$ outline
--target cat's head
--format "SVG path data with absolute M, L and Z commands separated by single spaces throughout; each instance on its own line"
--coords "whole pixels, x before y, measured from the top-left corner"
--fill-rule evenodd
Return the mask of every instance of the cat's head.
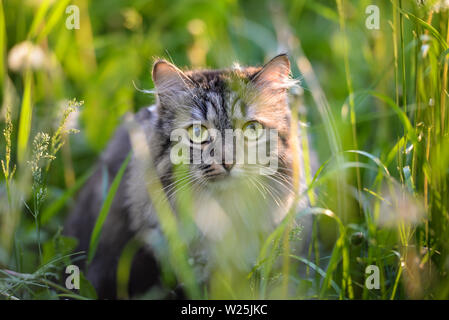
M 252 182 L 256 188 L 263 175 L 267 175 L 287 187 L 291 182 L 292 163 L 291 116 L 287 96 L 287 90 L 297 82 L 290 77 L 290 65 L 287 55 L 281 53 L 262 67 L 237 67 L 221 70 L 203 70 L 183 71 L 165 60 L 157 60 L 154 65 L 152 75 L 156 90 L 158 115 L 157 129 L 160 146 L 164 146 L 156 157 L 156 165 L 164 163 L 164 171 L 172 171 L 175 163 L 183 162 L 188 168 L 184 175 L 192 182 L 210 189 L 235 187 L 237 182 Z M 166 172 L 160 172 L 161 176 L 166 176 Z

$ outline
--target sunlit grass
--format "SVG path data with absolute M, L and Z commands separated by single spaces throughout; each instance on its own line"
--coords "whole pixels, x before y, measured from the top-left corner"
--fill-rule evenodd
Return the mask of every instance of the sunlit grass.
M 61 227 L 67 212 L 75 204 L 77 192 L 91 174 L 95 161 L 125 114 L 154 102 L 154 97 L 134 88 L 150 89 L 153 85 L 149 74 L 153 56 L 165 56 L 181 66 L 227 67 L 237 60 L 243 65 L 260 64 L 280 51 L 288 51 L 294 76 L 301 79 L 302 90 L 291 93 L 295 124 L 300 129 L 303 154 L 306 187 L 298 192 L 297 201 L 308 194 L 310 206 L 298 211 L 292 210 L 277 228 L 254 245 L 254 265 L 246 270 L 233 260 L 246 254 L 231 237 L 217 248 L 217 264 L 208 287 L 199 282 L 190 262 L 188 244 L 198 234 L 189 210 L 190 188 L 179 183 L 178 217 L 166 201 L 155 201 L 167 247 L 162 263 L 166 289 L 170 290 L 177 281 L 183 284 L 188 298 L 395 299 L 419 298 L 448 299 L 449 215 L 448 179 L 449 157 L 448 105 L 449 11 L 442 1 L 430 1 L 425 5 L 418 5 L 413 1 L 378 1 L 380 25 L 377 31 L 365 27 L 365 2 L 344 0 L 330 1 L 216 1 L 207 8 L 198 1 L 119 2 L 78 1 L 81 13 L 81 30 L 65 29 L 65 8 L 70 1 L 0 1 L 0 66 L 3 131 L 0 147 L 2 170 L 0 182 L 0 296 L 9 299 L 46 298 L 96 298 L 83 275 L 83 291 L 67 292 L 60 275 L 65 265 L 77 258 L 74 240 L 61 236 Z M 126 291 L 132 258 L 138 247 L 133 241 L 123 251 L 117 273 L 119 297 L 130 298 Z M 92 260 L 101 229 L 121 176 L 113 177 L 87 255 Z M 72 107 L 64 103 L 70 96 L 86 102 L 78 119 L 80 133 L 69 138 Z M 365 285 L 367 265 L 377 265 L 380 270 L 380 290 L 370 290 Z M 29 55 L 10 57 L 14 48 L 36 48 L 34 61 Z M 296 222 L 303 216 L 313 216 L 312 230 L 305 230 Z M 160 182 L 149 176 L 154 183 L 148 191 L 151 198 L 160 197 Z M 305 252 L 294 252 L 297 245 L 307 241 L 308 231 L 312 234 Z M 146 297 L 159 297 L 158 292 L 150 291 Z M 249 214 L 247 220 L 258 219 Z

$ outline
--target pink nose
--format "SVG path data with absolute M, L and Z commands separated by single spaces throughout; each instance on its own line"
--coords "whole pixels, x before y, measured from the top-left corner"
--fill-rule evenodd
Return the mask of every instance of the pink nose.
M 229 164 L 224 163 L 222 164 L 223 166 L 226 170 L 226 171 L 230 172 L 230 171 L 234 165 L 234 163 L 227 163 Z

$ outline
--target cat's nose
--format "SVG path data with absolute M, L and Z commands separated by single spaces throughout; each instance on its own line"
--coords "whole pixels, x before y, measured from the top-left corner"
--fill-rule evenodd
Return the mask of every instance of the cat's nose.
M 224 168 L 225 168 L 228 173 L 229 173 L 234 165 L 234 163 L 224 163 L 222 164 Z

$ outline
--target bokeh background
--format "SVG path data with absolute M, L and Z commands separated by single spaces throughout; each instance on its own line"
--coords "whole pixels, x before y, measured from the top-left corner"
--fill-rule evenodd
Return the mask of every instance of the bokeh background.
M 445 298 L 449 297 L 448 258 L 448 170 L 449 166 L 447 109 L 448 1 L 353 1 L 349 0 L 323 1 L 308 0 L 254 1 L 220 0 L 216 1 L 82 0 L 0 0 L 0 68 L 1 124 L 4 134 L 0 139 L 0 158 L 4 160 L 3 173 L 0 177 L 0 290 L 2 298 L 95 298 L 95 293 L 87 283 L 75 293 L 63 289 L 56 276 L 73 251 L 75 240 L 60 236 L 64 218 L 76 200 L 76 193 L 88 176 L 96 160 L 126 113 L 153 104 L 154 96 L 144 90 L 152 90 L 151 67 L 155 57 L 163 57 L 181 67 L 224 68 L 235 64 L 259 66 L 280 52 L 289 52 L 293 76 L 301 81 L 301 89 L 292 93 L 305 148 L 308 191 L 312 208 L 306 213 L 316 216 L 308 256 L 300 257 L 286 251 L 288 246 L 279 251 L 275 244 L 268 245 L 252 275 L 259 273 L 245 289 L 232 291 L 226 284 L 198 297 L 314 298 L 368 299 Z M 380 289 L 367 290 L 365 267 L 374 264 L 380 268 Z M 66 27 L 68 5 L 79 7 L 80 28 L 71 30 Z M 371 28 L 374 11 L 365 11 L 373 3 L 378 11 L 378 26 Z M 295 273 L 298 264 L 308 267 L 305 274 Z M 288 228 L 277 233 L 280 238 Z M 264 264 L 268 260 L 281 262 Z

